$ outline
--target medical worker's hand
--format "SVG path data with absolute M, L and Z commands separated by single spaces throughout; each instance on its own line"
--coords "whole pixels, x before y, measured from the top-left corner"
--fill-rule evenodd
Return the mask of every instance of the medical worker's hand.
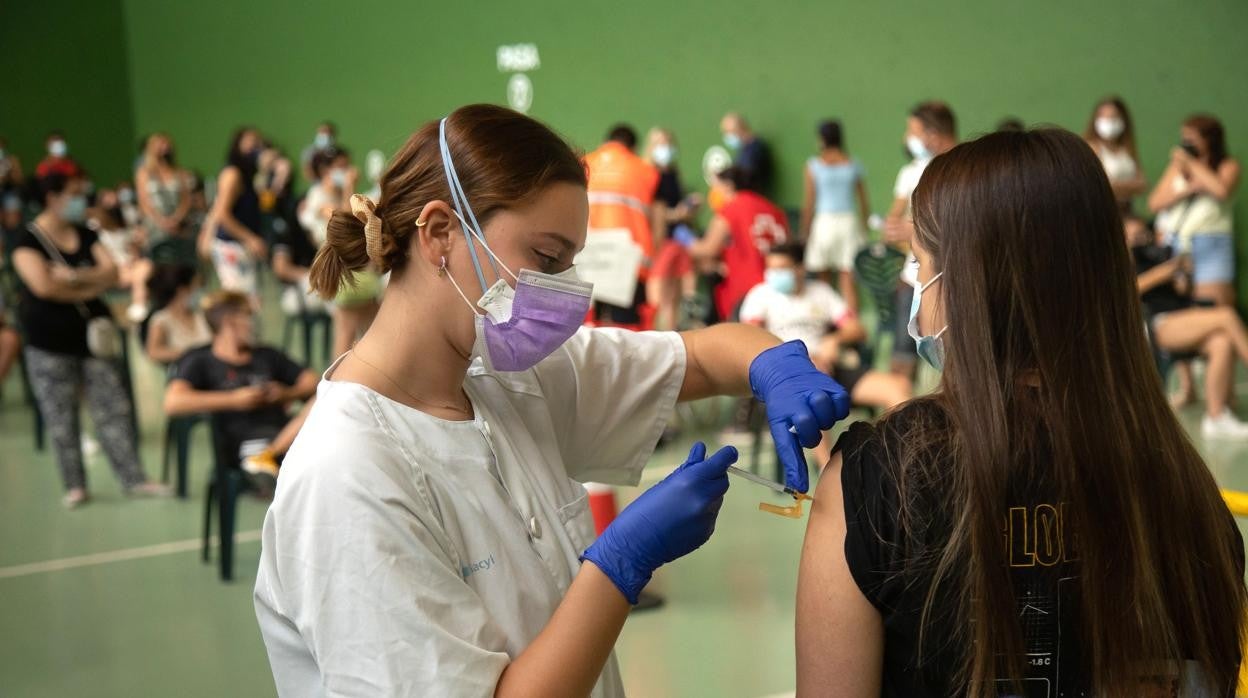
M 693 447 L 686 462 L 666 478 L 643 493 L 627 507 L 583 554 L 581 559 L 591 561 L 606 574 L 631 604 L 637 603 L 639 593 L 646 585 L 657 568 L 691 552 L 707 541 L 713 532 L 723 497 L 729 486 L 726 468 L 737 461 L 736 448 L 724 447 L 707 459 L 705 445 L 699 441 Z
M 765 404 L 771 434 L 785 472 L 786 485 L 805 493 L 809 488 L 807 463 L 802 447 L 811 448 L 817 446 L 822 438 L 822 432 L 847 416 L 850 408 L 850 397 L 841 385 L 813 365 L 803 342 L 795 340 L 764 351 L 752 361 L 749 372 L 750 386 L 755 397 Z

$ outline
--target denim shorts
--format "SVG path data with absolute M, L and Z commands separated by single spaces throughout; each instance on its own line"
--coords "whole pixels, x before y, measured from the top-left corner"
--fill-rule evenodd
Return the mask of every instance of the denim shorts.
M 1235 275 L 1235 256 L 1233 236 L 1229 233 L 1195 234 L 1191 239 L 1191 251 L 1193 267 L 1193 280 L 1194 284 L 1217 283 L 1232 283 Z

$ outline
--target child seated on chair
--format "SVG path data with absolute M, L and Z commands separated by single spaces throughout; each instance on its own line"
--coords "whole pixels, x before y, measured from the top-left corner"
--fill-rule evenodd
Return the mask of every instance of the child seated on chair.
M 862 325 L 841 296 L 826 282 L 805 278 L 802 245 L 794 242 L 771 248 L 766 257 L 765 281 L 751 289 L 743 301 L 740 312 L 740 321 L 763 327 L 784 341 L 801 340 L 805 343 L 815 366 L 831 376 L 845 388 L 855 406 L 888 409 L 912 397 L 911 381 L 905 376 L 874 370 L 863 362 L 858 348 L 866 338 Z M 820 470 L 830 457 L 831 439 L 825 437 L 814 452 Z
M 212 344 L 188 352 L 177 362 L 165 393 L 164 408 L 168 417 L 199 413 L 214 413 L 214 427 L 231 450 L 238 449 L 238 466 L 258 481 L 262 489 L 269 490 L 278 474 L 278 461 L 290 447 L 309 410 L 319 379 L 314 372 L 302 367 L 278 350 L 257 344 L 254 317 L 249 296 L 243 293 L 223 290 L 210 294 L 203 303 L 204 314 L 213 333 Z M 304 408 L 293 419 L 288 412 L 290 403 L 305 400 Z

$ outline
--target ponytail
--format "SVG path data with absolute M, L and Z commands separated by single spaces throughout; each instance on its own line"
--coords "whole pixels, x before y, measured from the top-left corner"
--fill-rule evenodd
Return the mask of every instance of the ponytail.
M 343 283 L 354 284 L 354 272 L 365 269 L 370 264 L 363 223 L 348 211 L 334 211 L 328 223 L 327 240 L 318 253 L 310 269 L 310 284 L 313 290 L 326 299 L 331 299 L 338 293 Z

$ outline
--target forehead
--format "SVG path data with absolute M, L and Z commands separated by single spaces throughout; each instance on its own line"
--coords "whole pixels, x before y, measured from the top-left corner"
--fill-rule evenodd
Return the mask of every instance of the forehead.
M 533 241 L 544 239 L 577 252 L 584 246 L 588 219 L 588 206 L 586 188 L 576 184 L 560 182 L 550 185 L 530 198 L 525 204 L 500 211 L 491 220 L 490 227 L 497 227 L 505 235 L 520 235 L 533 236 Z

